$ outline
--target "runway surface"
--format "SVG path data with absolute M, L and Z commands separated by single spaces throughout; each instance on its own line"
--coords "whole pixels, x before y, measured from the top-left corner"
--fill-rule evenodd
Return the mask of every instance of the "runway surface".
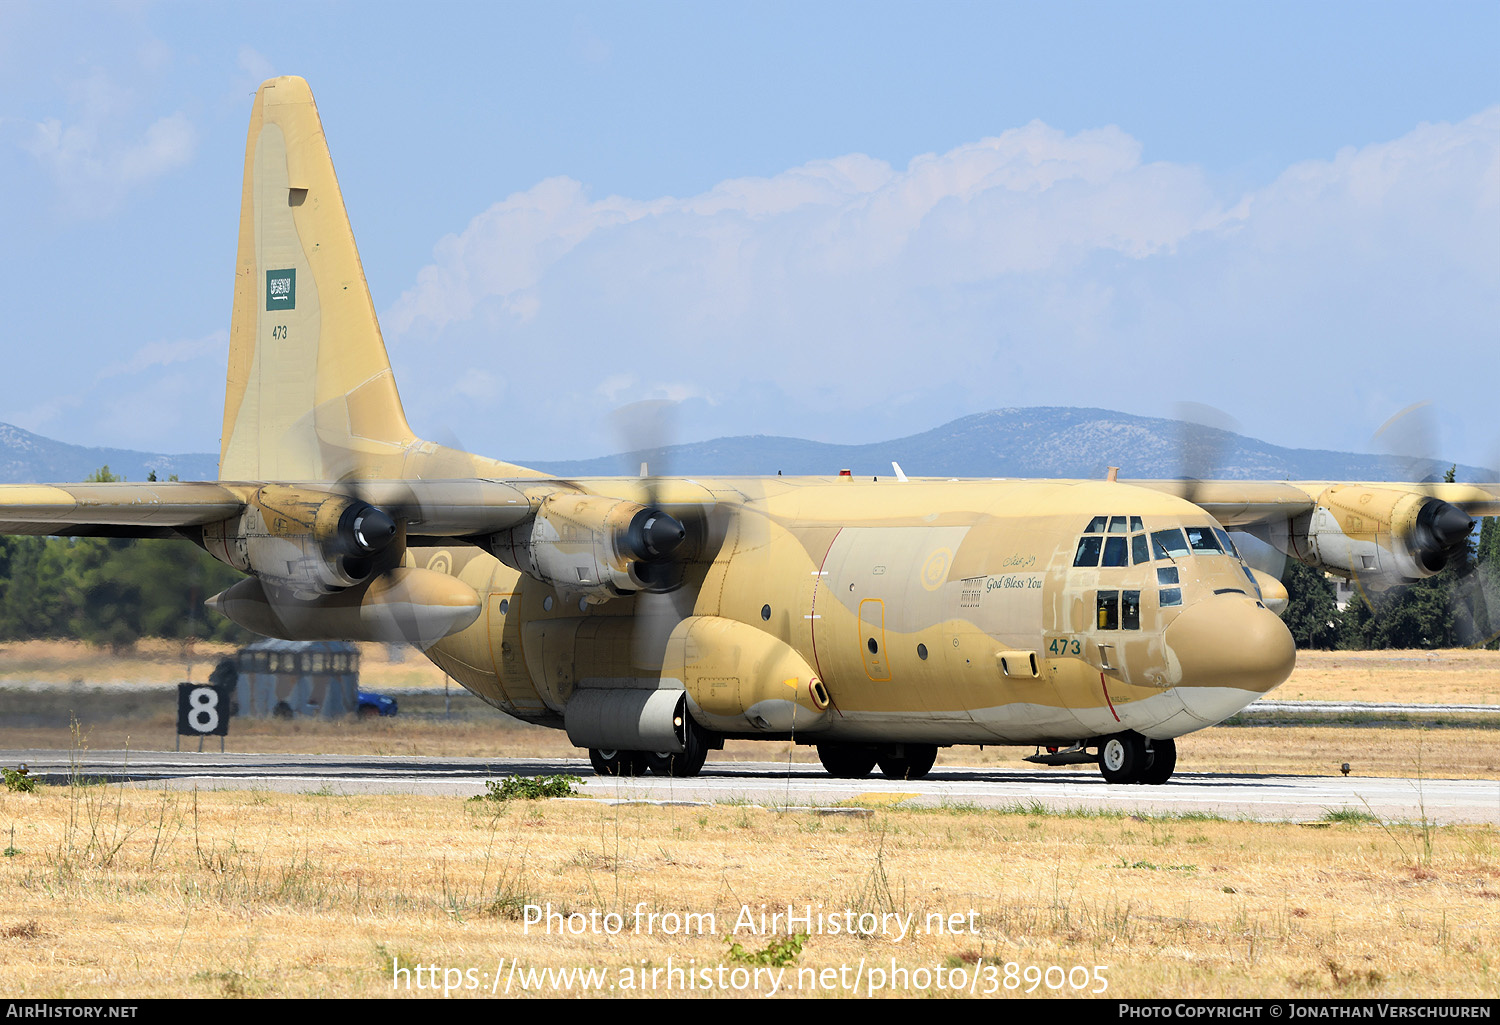
M 987 807 L 1042 806 L 1053 811 L 1082 809 L 1155 814 L 1201 814 L 1274 821 L 1313 821 L 1338 808 L 1367 812 L 1386 820 L 1500 824 L 1500 781 L 1228 774 L 1182 772 L 1162 786 L 1109 786 L 1094 767 L 1036 768 L 938 766 L 922 781 L 888 781 L 877 775 L 865 780 L 834 780 L 815 765 L 710 760 L 698 778 L 680 779 L 647 776 L 636 779 L 599 778 L 583 759 L 497 760 L 379 756 L 302 756 L 181 752 L 85 752 L 75 766 L 66 751 L 0 751 L 0 765 L 26 764 L 45 784 L 64 784 L 75 771 L 84 779 L 131 783 L 143 788 L 267 790 L 292 793 L 449 795 L 463 798 L 484 793 L 485 780 L 566 773 L 584 777 L 583 794 L 598 800 L 708 803 L 734 801 L 778 808 L 831 808 L 853 804 L 969 805 Z

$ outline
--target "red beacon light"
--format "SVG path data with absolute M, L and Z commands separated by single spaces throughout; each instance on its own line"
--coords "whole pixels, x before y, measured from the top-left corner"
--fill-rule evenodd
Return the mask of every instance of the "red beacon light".
M 839 477 L 852 477 L 852 471 L 848 468 L 839 470 Z

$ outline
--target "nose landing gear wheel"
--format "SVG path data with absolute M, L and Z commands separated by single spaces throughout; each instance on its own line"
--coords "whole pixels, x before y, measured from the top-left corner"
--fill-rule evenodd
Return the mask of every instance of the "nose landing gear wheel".
M 1152 757 L 1141 778 L 1141 782 L 1152 785 L 1159 785 L 1167 782 L 1175 769 L 1176 758 L 1175 741 L 1171 739 L 1151 741 Z
M 1139 782 L 1150 763 L 1151 756 L 1146 747 L 1146 739 L 1132 730 L 1109 736 L 1101 745 L 1099 757 L 1100 770 L 1106 781 L 1113 784 L 1126 784 Z
M 883 754 L 877 759 L 882 775 L 891 780 L 917 780 L 926 776 L 934 764 L 937 752 L 937 745 L 905 744 L 900 746 L 901 755 Z

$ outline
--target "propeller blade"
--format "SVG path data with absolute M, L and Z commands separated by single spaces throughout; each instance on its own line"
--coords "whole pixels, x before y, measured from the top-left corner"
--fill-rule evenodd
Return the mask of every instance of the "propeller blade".
M 1388 458 L 1397 474 L 1404 482 L 1419 483 L 1437 483 L 1442 481 L 1443 467 L 1435 457 L 1438 448 L 1436 423 L 1430 401 L 1424 400 L 1408 406 L 1390 417 L 1373 435 L 1371 441 L 1373 447 Z
M 1233 435 L 1239 432 L 1239 425 L 1231 416 L 1214 407 L 1194 402 L 1178 402 L 1173 413 L 1178 422 L 1177 439 L 1179 476 L 1184 482 L 1183 498 L 1191 502 L 1197 503 L 1203 481 L 1221 477 L 1225 455 L 1229 448 Z

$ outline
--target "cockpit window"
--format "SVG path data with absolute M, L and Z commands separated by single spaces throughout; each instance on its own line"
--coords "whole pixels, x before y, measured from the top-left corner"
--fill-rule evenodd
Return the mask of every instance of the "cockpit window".
M 1187 527 L 1186 532 L 1189 543 L 1194 552 L 1203 553 L 1221 553 L 1223 548 L 1212 530 L 1206 527 Z
M 1221 528 L 1214 528 L 1214 532 L 1221 544 L 1225 552 L 1236 557 L 1241 557 L 1229 534 Z
M 1141 517 L 1137 516 L 1129 516 L 1130 524 L 1130 530 L 1133 532 L 1138 532 L 1143 530 L 1143 525 Z
M 1122 567 L 1128 565 L 1127 539 L 1122 536 L 1110 536 L 1105 541 L 1102 565 L 1106 567 Z
M 1094 567 L 1098 565 L 1103 538 L 1098 536 L 1085 536 L 1080 539 L 1073 565 L 1077 567 Z
M 1089 523 L 1084 533 L 1102 533 L 1106 531 L 1108 522 L 1108 517 L 1102 516 L 1095 516 Z
M 1132 562 L 1137 566 L 1151 561 L 1148 539 L 1145 534 L 1137 534 L 1131 538 L 1132 550 Z
M 1174 528 L 1168 530 L 1154 531 L 1151 536 L 1156 545 L 1160 548 L 1159 557 L 1164 558 L 1170 557 L 1175 558 L 1188 556 L 1190 550 L 1180 529 Z
M 1113 534 L 1123 534 L 1128 532 L 1127 518 L 1123 516 L 1115 516 L 1110 518 L 1109 532 Z

